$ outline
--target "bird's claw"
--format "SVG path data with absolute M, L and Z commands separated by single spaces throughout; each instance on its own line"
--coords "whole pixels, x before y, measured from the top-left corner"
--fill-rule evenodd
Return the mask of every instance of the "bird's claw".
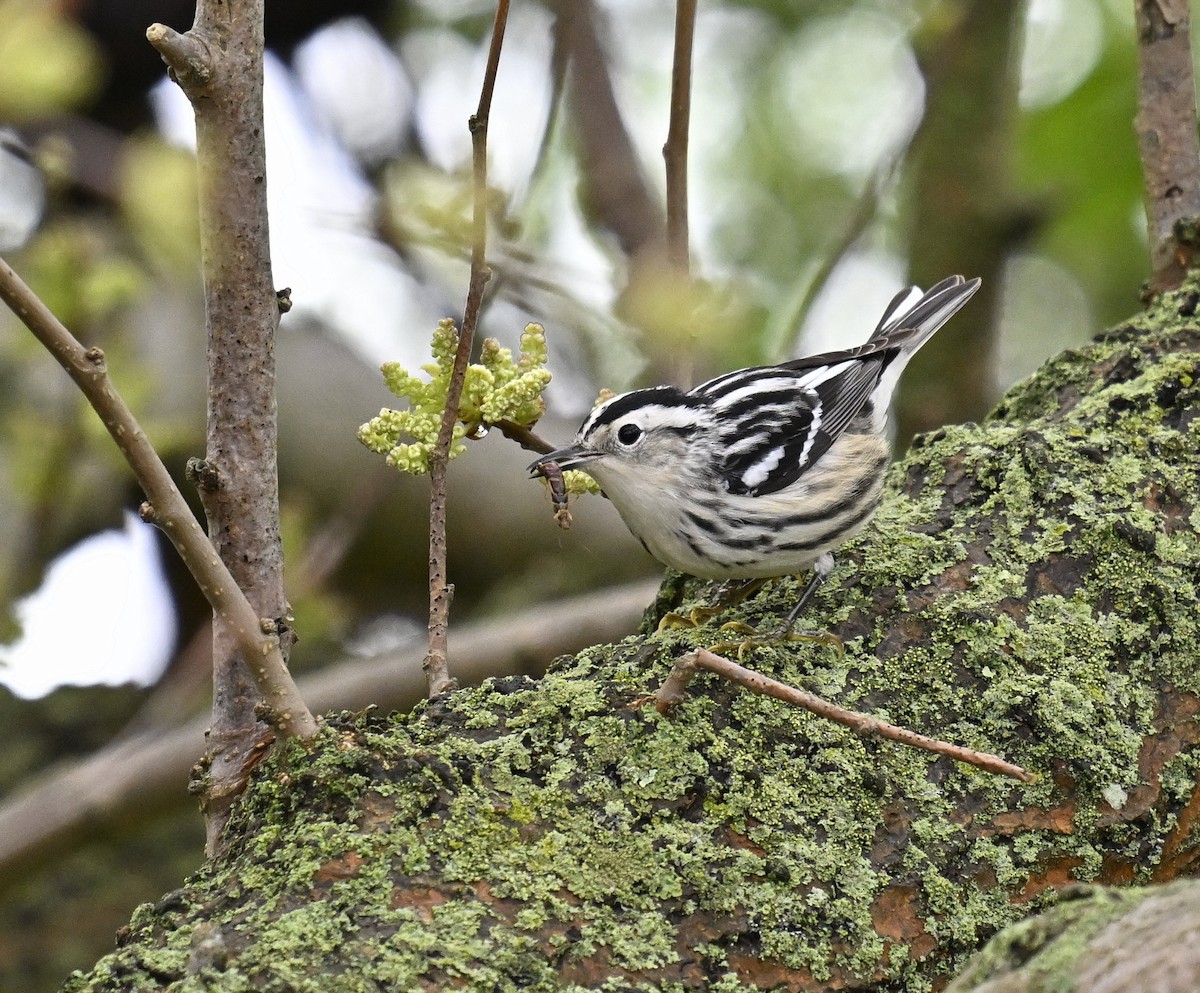
M 798 631 L 786 629 L 764 634 L 748 624 L 738 621 L 731 621 L 721 626 L 720 630 L 733 632 L 746 635 L 744 639 L 722 642 L 710 647 L 710 651 L 719 654 L 726 654 L 736 649 L 738 661 L 743 662 L 748 652 L 761 647 L 769 647 L 790 642 L 806 642 L 836 649 L 839 657 L 843 657 L 845 653 L 844 645 L 839 637 L 827 631 L 805 630 Z
M 672 611 L 662 617 L 658 625 L 657 632 L 661 633 L 665 631 L 683 628 L 693 628 L 701 626 L 722 612 L 725 607 L 697 607 L 692 609 L 685 615 Z

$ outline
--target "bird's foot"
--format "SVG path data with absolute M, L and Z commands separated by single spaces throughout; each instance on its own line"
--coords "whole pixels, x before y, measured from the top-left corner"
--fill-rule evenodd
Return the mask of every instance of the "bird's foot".
M 684 614 L 673 611 L 666 614 L 662 617 L 658 625 L 657 631 L 661 633 L 668 630 L 699 627 L 720 614 L 724 611 L 725 605 L 716 605 L 709 607 L 696 607 Z
M 717 594 L 712 606 L 692 608 L 686 615 L 673 611 L 664 615 L 660 621 L 657 629 L 659 633 L 674 629 L 699 627 L 718 616 L 730 607 L 742 602 L 761 588 L 767 582 L 761 579 L 743 581 L 727 581 Z
M 827 631 L 807 630 L 793 630 L 789 625 L 772 632 L 764 633 L 749 625 L 736 620 L 722 625 L 720 629 L 746 635 L 743 639 L 721 642 L 710 647 L 710 651 L 723 655 L 736 650 L 738 661 L 743 661 L 747 653 L 759 647 L 770 647 L 792 642 L 806 642 L 836 649 L 839 656 L 844 656 L 845 651 L 843 643 L 839 637 Z

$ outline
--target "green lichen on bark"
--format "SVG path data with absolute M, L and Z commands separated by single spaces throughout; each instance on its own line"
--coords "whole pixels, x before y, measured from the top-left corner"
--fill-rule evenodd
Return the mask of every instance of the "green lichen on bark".
M 1057 360 L 1009 394 L 990 420 L 927 436 L 893 472 L 894 492 L 816 600 L 805 621 L 841 635 L 846 656 L 800 644 L 756 652 L 752 665 L 774 676 L 928 734 L 994 752 L 1042 774 L 1026 786 L 852 732 L 705 676 L 693 681 L 687 702 L 668 719 L 636 699 L 659 686 L 675 655 L 716 637 L 714 627 L 635 637 L 561 660 L 542 680 L 497 679 L 432 702 L 407 715 L 335 718 L 312 745 L 284 744 L 258 771 L 230 824 L 229 851 L 192 878 L 166 906 L 140 908 L 117 950 L 66 989 L 371 990 L 807 990 L 837 988 L 923 993 L 945 982 L 991 934 L 1051 902 L 1070 881 L 1140 882 L 1192 863 L 1195 840 L 1182 822 L 1200 771 L 1200 675 L 1197 671 L 1196 585 L 1200 578 L 1200 331 L 1191 321 L 1197 295 L 1182 292 L 1138 322 Z M 732 615 L 763 625 L 786 610 L 798 587 L 786 579 Z M 218 924 L 228 954 L 217 965 L 187 966 L 197 922 Z M 652 616 L 709 589 L 675 582 Z

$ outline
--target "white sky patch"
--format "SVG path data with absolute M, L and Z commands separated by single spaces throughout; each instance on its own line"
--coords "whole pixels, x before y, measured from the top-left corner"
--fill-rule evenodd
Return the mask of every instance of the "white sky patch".
M 370 165 L 376 165 L 399 153 L 403 148 L 413 104 L 413 86 L 404 68 L 386 43 L 363 18 L 346 17 L 326 25 L 297 47 L 293 60 L 295 70 L 319 117 L 337 136 L 343 145 L 360 160 Z
M 65 685 L 154 684 L 169 661 L 176 633 L 176 616 L 151 527 L 127 511 L 123 530 L 106 531 L 83 540 L 51 562 L 41 588 L 16 602 L 13 609 L 23 633 L 16 643 L 0 646 L 0 681 L 19 697 L 34 699 Z
M 45 184 L 39 171 L 31 160 L 31 155 L 11 129 L 0 127 L 0 251 L 9 251 L 22 246 L 36 228 L 41 218 L 45 204 Z
M 551 17 L 542 8 L 515 7 L 510 14 L 488 124 L 488 183 L 521 196 L 531 177 L 550 107 L 549 55 L 551 48 Z M 408 33 L 401 41 L 401 56 L 417 81 L 416 126 L 422 145 L 432 163 L 449 172 L 468 169 L 471 159 L 471 140 L 467 120 L 477 110 L 491 33 L 480 45 L 472 45 L 451 29 L 432 28 Z
M 306 320 L 318 322 L 372 366 L 391 358 L 411 367 L 427 360 L 428 331 L 442 315 L 444 307 L 406 271 L 397 253 L 373 235 L 377 194 L 353 158 L 314 113 L 294 74 L 269 51 L 264 62 L 264 110 L 269 182 L 267 186 L 273 278 L 277 287 L 291 287 L 293 307 L 282 326 L 284 331 Z M 194 151 L 195 133 L 192 109 L 178 86 L 165 80 L 150 92 L 159 130 L 171 142 Z
M 1066 98 L 1092 73 L 1102 53 L 1104 42 L 1103 12 L 1095 0 L 1030 0 L 1027 13 L 1021 62 L 1020 101 L 1027 108 L 1050 106 Z

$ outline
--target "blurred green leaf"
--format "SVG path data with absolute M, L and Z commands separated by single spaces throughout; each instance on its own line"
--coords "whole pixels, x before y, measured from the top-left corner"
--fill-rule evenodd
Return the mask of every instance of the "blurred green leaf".
M 79 106 L 93 94 L 101 82 L 102 62 L 100 53 L 88 35 L 71 22 L 60 17 L 54 5 L 35 0 L 0 0 L 0 117 L 17 121 L 32 119 Z

